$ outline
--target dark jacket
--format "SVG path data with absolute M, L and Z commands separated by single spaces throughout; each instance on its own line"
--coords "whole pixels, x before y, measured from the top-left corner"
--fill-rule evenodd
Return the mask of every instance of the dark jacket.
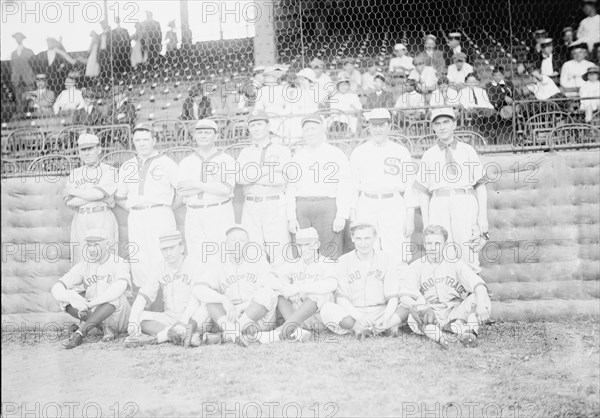
M 426 66 L 433 67 L 437 72 L 437 76 L 440 77 L 445 74 L 446 74 L 447 70 L 443 52 L 438 49 L 434 50 L 432 57 L 423 50 L 420 51 L 415 58 L 420 57 L 424 60 Z
M 11 81 L 13 84 L 17 84 L 22 81 L 26 85 L 32 85 L 35 80 L 35 76 L 30 64 L 30 59 L 34 57 L 34 54 L 32 50 L 24 47 L 20 56 L 18 55 L 16 49 L 11 55 Z
M 475 67 L 475 63 L 477 56 L 474 51 L 470 48 L 461 43 L 461 52 L 467 55 L 467 60 L 466 62 Z M 444 58 L 446 67 L 454 63 L 453 56 L 454 58 L 454 53 L 450 46 L 446 44 L 442 48 Z
M 108 103 L 106 113 L 105 123 L 112 125 L 127 124 L 133 127 L 136 123 L 137 116 L 135 106 L 127 101 L 118 108 L 114 107 L 113 103 Z
M 190 97 L 186 98 L 183 104 L 182 115 L 179 117 L 183 120 L 197 120 L 202 119 L 208 117 L 212 115 L 211 103 L 209 97 L 203 96 L 198 109 L 198 118 L 195 117 L 193 111 L 193 99 Z
M 515 97 L 515 92 L 514 85 L 510 80 L 505 80 L 503 85 L 492 81 L 486 84 L 486 89 L 491 103 L 497 111 L 507 104 L 505 101 L 506 96 L 513 98 Z
M 90 114 L 89 115 L 86 109 L 77 109 L 73 114 L 72 124 L 77 125 L 96 126 L 104 124 L 104 116 L 102 112 L 94 105 Z

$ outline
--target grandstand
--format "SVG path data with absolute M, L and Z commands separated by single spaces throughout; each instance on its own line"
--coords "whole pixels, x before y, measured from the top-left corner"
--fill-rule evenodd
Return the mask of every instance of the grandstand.
M 424 33 L 438 37 L 438 48 L 443 47 L 450 32 L 459 31 L 463 34 L 462 45 L 473 52 L 473 66 L 484 84 L 490 80 L 493 68 L 503 66 L 519 92 L 530 81 L 529 76 L 517 73 L 518 64 L 526 60 L 533 44 L 532 33 L 542 27 L 558 42 L 563 26 L 575 26 L 582 17 L 579 2 L 558 0 L 525 2 L 497 0 L 487 2 L 457 1 L 438 3 L 387 0 L 339 1 L 303 1 L 283 0 L 273 2 L 273 18 L 267 26 L 257 24 L 255 38 L 198 41 L 192 45 L 180 45 L 176 50 L 162 53 L 161 58 L 152 63 L 148 62 L 124 72 L 110 66 L 107 75 L 93 78 L 79 77 L 78 84 L 96 92 L 98 108 L 105 114 L 112 105 L 111 96 L 115 90 L 125 91 L 136 109 L 137 122 L 148 121 L 153 123 L 162 148 L 191 146 L 188 124 L 179 121 L 184 101 L 192 87 L 201 84 L 211 103 L 212 115 L 222 128 L 220 145 L 227 147 L 244 140 L 243 120 L 250 106 L 237 106 L 251 82 L 255 66 L 278 62 L 291 65 L 284 82 L 293 80 L 295 74 L 314 58 L 323 60 L 331 77 L 335 79 L 345 60 L 351 59 L 362 73 L 372 61 L 385 72 L 395 43 L 404 42 L 412 56 L 418 53 Z M 592 121 L 587 124 L 578 110 L 579 99 L 574 97 L 541 103 L 528 97 L 517 97 L 512 116 L 492 132 L 481 132 L 466 112 L 458 106 L 459 129 L 472 137 L 482 152 L 554 149 L 572 147 L 589 147 L 599 144 L 600 115 L 596 112 Z M 128 137 L 131 126 L 111 122 L 101 126 L 73 126 L 70 118 L 15 110 L 15 93 L 11 85 L 11 65 L 5 61 L 2 65 L 2 150 L 3 174 L 11 172 L 16 164 L 20 169 L 48 167 L 33 163 L 38 157 L 59 154 L 76 164 L 73 139 L 82 131 L 102 132 L 107 153 L 131 148 Z M 398 111 L 394 131 L 408 141 L 417 157 L 430 132 L 426 121 L 406 120 Z M 355 134 L 332 127 L 331 138 L 350 149 L 366 135 L 363 113 L 358 111 L 359 127 Z M 275 39 L 275 49 L 270 57 L 260 47 L 270 38 Z M 187 16 L 182 12 L 181 27 L 189 26 L 197 16 Z M 191 0 L 181 0 L 179 5 L 183 12 Z M 72 69 L 83 73 L 82 63 L 76 63 Z M 72 57 L 85 57 L 88 52 L 73 52 Z M 331 114 L 326 108 L 321 111 L 327 116 Z M 109 63 L 118 58 L 110 56 Z M 286 143 L 292 138 L 281 138 Z

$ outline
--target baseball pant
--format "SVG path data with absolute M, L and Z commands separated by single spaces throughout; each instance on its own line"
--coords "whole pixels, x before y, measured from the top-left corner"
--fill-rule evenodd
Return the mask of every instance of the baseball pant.
M 125 295 L 122 295 L 114 301 L 108 302 L 116 308 L 114 312 L 107 318 L 103 322 L 103 324 L 108 326 L 115 334 L 126 332 L 129 322 L 129 318 L 131 310 L 131 306 Z M 70 304 L 68 303 L 61 302 L 60 307 L 62 311 L 66 311 L 66 307 Z M 86 296 L 83 292 L 81 296 Z
M 246 200 L 244 204 L 241 221 L 244 226 L 248 229 L 250 236 L 250 241 L 254 242 L 263 247 L 269 258 L 270 263 L 276 265 L 280 265 L 285 261 L 284 252 L 289 249 L 290 238 L 286 213 L 286 203 L 283 196 L 278 200 L 257 202 Z M 266 247 L 264 243 L 270 243 Z
M 347 334 L 352 331 L 349 329 L 341 328 L 340 324 L 344 318 L 353 316 L 344 308 L 333 302 L 328 302 L 323 305 L 320 310 L 320 314 L 323 322 L 328 329 L 337 334 Z M 378 306 L 360 307 L 355 308 L 359 311 L 375 324 L 381 321 L 386 311 L 386 305 L 376 305 Z
M 196 260 L 206 260 L 203 257 L 207 249 L 211 249 L 218 250 L 225 239 L 225 231 L 235 223 L 235 217 L 232 201 L 219 206 L 215 206 L 206 208 L 192 208 L 188 206 L 185 219 L 185 238 L 188 256 Z
M 408 256 L 404 253 L 407 249 L 404 244 L 410 241 L 410 237 L 405 236 L 406 210 L 404 199 L 400 194 L 395 193 L 393 197 L 385 199 L 369 198 L 362 193 L 358 200 L 356 210 L 356 215 L 357 219 L 367 221 L 371 223 L 376 227 L 380 243 L 380 249 L 385 251 L 398 257 L 402 256 L 404 261 L 407 262 L 411 259 L 404 260 Z
M 140 287 L 152 280 L 157 280 L 156 276 L 161 270 L 163 259 L 159 245 L 159 236 L 165 232 L 176 229 L 176 221 L 172 210 L 170 206 L 152 208 L 139 210 L 131 210 L 128 217 L 129 253 L 129 258 L 134 285 Z
M 472 318 L 470 321 L 469 316 L 475 312 L 475 297 L 472 293 L 458 305 L 450 308 L 444 307 L 443 308 L 433 307 L 438 323 L 442 328 L 454 321 L 459 319 L 467 322 L 471 329 L 477 333 L 479 328 L 478 322 Z M 409 314 L 408 324 L 412 331 L 418 334 L 423 334 L 413 317 Z
M 276 320 L 278 297 L 278 293 L 269 288 L 260 288 L 252 295 L 251 302 L 254 302 L 262 306 L 267 309 L 267 312 L 263 318 L 256 322 L 259 331 L 269 331 L 275 328 L 276 324 Z M 238 318 L 244 313 L 248 303 L 234 304 Z
M 300 228 L 305 228 L 312 227 L 316 229 L 319 235 L 320 245 L 319 253 L 324 256 L 336 261 L 342 254 L 343 248 L 343 231 L 337 233 L 333 232 L 333 223 L 335 219 L 337 211 L 336 198 L 305 199 L 299 198 L 296 205 L 296 213 Z
M 317 312 L 310 317 L 305 320 L 301 325 L 305 329 L 321 329 L 325 322 L 324 322 L 320 313 L 321 309 L 325 304 L 333 301 L 333 294 L 307 294 L 303 297 L 294 297 L 290 299 L 293 305 L 294 310 L 297 310 L 308 298 L 316 303 L 318 308 Z
M 73 250 L 71 257 L 74 264 L 80 261 L 82 257 L 82 251 L 85 246 L 85 237 L 90 229 L 101 228 L 109 234 L 108 239 L 111 244 L 118 243 L 118 223 L 111 209 L 106 211 L 90 213 L 75 213 L 71 226 L 71 243 Z
M 478 209 L 478 203 L 473 190 L 463 193 L 446 196 L 438 196 L 434 193 L 430 201 L 429 210 L 429 214 L 430 224 L 435 224 L 443 226 L 448 232 L 448 238 L 446 252 L 449 259 L 455 259 L 460 258 L 473 268 L 477 274 L 481 271 L 478 253 L 474 252 L 467 244 L 477 227 Z
M 164 327 L 170 327 L 176 324 L 179 320 L 181 316 L 181 313 L 171 312 L 166 311 L 164 312 L 143 311 L 140 316 L 140 323 L 144 321 L 156 321 L 166 326 Z M 199 329 L 202 329 L 203 324 L 208 324 L 211 320 L 205 305 L 201 305 L 194 313 L 191 317 L 197 324 Z

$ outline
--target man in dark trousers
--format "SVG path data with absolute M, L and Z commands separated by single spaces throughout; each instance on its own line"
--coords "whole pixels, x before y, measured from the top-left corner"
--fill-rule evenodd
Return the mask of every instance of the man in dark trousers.
M 115 21 L 117 27 L 111 31 L 111 35 L 110 39 L 113 56 L 113 67 L 116 79 L 122 77 L 124 72 L 129 72 L 131 69 L 131 39 L 128 31 L 124 28 L 120 26 L 120 18 L 116 16 Z
M 143 51 L 147 51 L 149 64 L 153 65 L 160 61 L 160 54 L 162 47 L 162 33 L 160 23 L 154 20 L 153 19 L 153 15 L 151 11 L 147 10 L 146 13 L 146 20 L 142 23 L 143 27 L 143 39 L 144 41 L 142 45 Z
M 15 95 L 15 101 L 18 113 L 24 111 L 24 102 L 23 100 L 24 92 L 32 88 L 35 80 L 34 73 L 30 65 L 30 60 L 34 55 L 33 51 L 23 45 L 23 41 L 26 37 L 20 31 L 12 35 L 17 43 L 17 49 L 11 53 L 11 82 L 13 86 L 13 91 Z

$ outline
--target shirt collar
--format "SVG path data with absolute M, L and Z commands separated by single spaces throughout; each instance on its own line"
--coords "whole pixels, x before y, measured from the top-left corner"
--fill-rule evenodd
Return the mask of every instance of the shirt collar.
M 438 142 L 437 144 L 440 149 L 440 150 L 444 151 L 447 147 L 453 148 L 451 149 L 456 150 L 457 146 L 457 141 L 456 137 L 453 137 L 453 139 L 449 144 L 445 144 L 442 142 L 438 140 Z

